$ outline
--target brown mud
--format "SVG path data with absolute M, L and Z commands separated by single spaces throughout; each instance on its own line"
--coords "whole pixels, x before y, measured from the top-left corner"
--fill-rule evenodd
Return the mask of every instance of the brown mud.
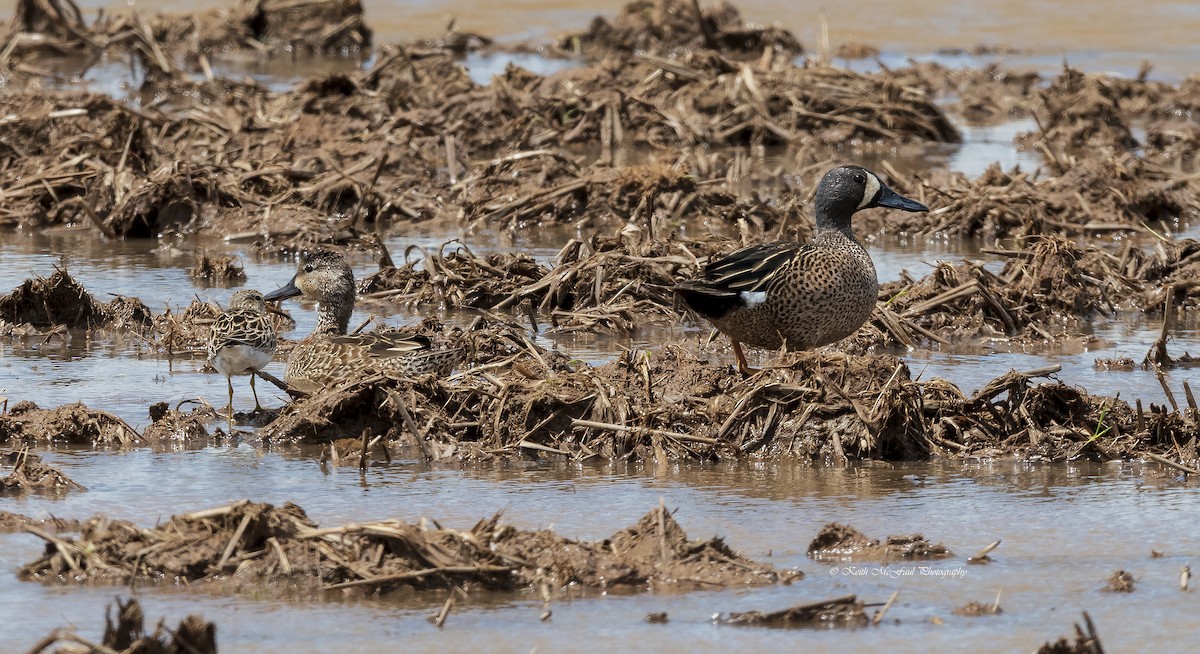
M 569 540 L 548 530 L 525 531 L 501 524 L 499 513 L 464 531 L 443 528 L 428 520 L 413 524 L 394 520 L 319 529 L 298 506 L 289 503 L 279 507 L 242 501 L 223 507 L 175 516 L 159 527 L 142 528 L 125 521 L 97 517 L 86 523 L 78 540 L 34 532 L 47 543 L 44 555 L 21 568 L 20 578 L 52 583 L 226 584 L 220 588 L 261 592 L 270 584 L 282 596 L 327 591 L 372 596 L 404 588 L 419 590 L 537 591 L 575 597 L 595 591 L 622 588 L 652 590 L 738 587 L 786 582 L 803 577 L 802 572 L 776 572 L 770 566 L 741 557 L 719 539 L 691 541 L 667 509 L 658 507 L 634 524 L 599 542 Z
M 1065 68 L 1048 77 L 992 65 L 973 71 L 926 63 L 860 74 L 811 56 L 786 29 L 751 27 L 729 3 L 706 7 L 684 0 L 640 0 L 552 43 L 515 47 L 573 57 L 576 66 L 545 76 L 511 65 L 485 85 L 472 80 L 459 57 L 474 48 L 497 50 L 489 36 L 457 32 L 414 43 L 375 46 L 360 3 L 348 0 L 295 3 L 247 0 L 230 9 L 183 16 L 116 15 L 88 22 L 70 0 L 22 0 L 0 42 L 10 92 L 0 97 L 1 226 L 37 231 L 81 224 L 108 238 L 223 236 L 249 243 L 264 258 L 330 244 L 377 258 L 381 268 L 360 284 L 365 307 L 468 310 L 480 316 L 465 328 L 426 321 L 417 330 L 471 353 L 458 374 L 447 379 L 360 378 L 255 418 L 269 442 L 326 442 L 367 435 L 417 445 L 426 459 L 524 457 L 721 459 L 788 455 L 827 460 L 987 456 L 1124 458 L 1148 455 L 1195 463 L 1197 406 L 1145 406 L 1038 379 L 1052 370 L 1004 373 L 972 396 L 941 379 L 917 380 L 890 351 L 1003 341 L 1018 346 L 1091 342 L 1090 324 L 1128 311 L 1166 317 L 1200 307 L 1200 244 L 1168 235 L 1200 222 L 1200 177 L 1190 170 L 1200 83 L 1126 79 Z M 835 353 L 782 355 L 761 374 L 743 380 L 711 356 L 725 341 L 701 348 L 689 339 L 592 367 L 533 346 L 530 330 L 622 334 L 688 319 L 670 289 L 720 253 L 764 240 L 806 238 L 812 230 L 809 189 L 832 162 L 962 141 L 958 124 L 1030 119 L 1037 127 L 1016 142 L 1043 157 L 1039 171 L 991 167 L 978 177 L 874 166 L 896 190 L 930 205 L 930 213 L 871 212 L 855 220 L 863 238 L 963 238 L 978 241 L 1007 262 L 999 273 L 974 262 L 943 262 L 926 275 L 884 284 L 875 317 Z M 48 336 L 86 330 L 141 339 L 167 355 L 200 358 L 218 305 L 201 302 L 155 314 L 134 297 L 100 303 L 62 269 L 48 279 L 32 279 L 0 300 L 5 336 Z M 33 412 L 18 406 L 0 418 L 0 434 L 6 441 L 122 443 L 204 439 L 208 410 L 158 407 L 144 436 L 80 406 Z M 433 220 L 465 231 L 524 232 L 564 224 L 577 232 L 548 264 L 521 253 L 478 255 L 459 243 L 392 259 L 382 240 L 408 223 Z M 223 74 L 220 59 L 262 59 L 284 53 L 344 55 L 347 67 L 280 90 Z M 101 60 L 126 61 L 141 72 L 121 99 L 78 90 L 57 70 L 72 60 L 80 77 Z M 237 283 L 245 273 L 238 261 L 200 254 L 191 275 L 206 284 Z M 1167 356 L 1165 346 L 1146 363 L 1161 368 L 1189 362 Z

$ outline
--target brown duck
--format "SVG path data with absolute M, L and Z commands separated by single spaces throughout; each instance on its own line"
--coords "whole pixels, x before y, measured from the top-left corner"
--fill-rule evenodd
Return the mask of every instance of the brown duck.
M 685 304 L 731 338 L 739 372 L 752 373 L 740 343 L 764 348 L 802 350 L 830 344 L 854 333 L 872 314 L 877 299 L 878 281 L 873 261 L 851 229 L 851 218 L 858 210 L 885 206 L 906 211 L 928 211 L 927 206 L 893 192 L 873 173 L 859 166 L 845 165 L 826 172 L 815 195 L 815 235 L 812 243 L 776 242 L 749 246 L 708 262 L 700 278 L 679 283 L 674 290 Z
M 426 336 L 378 333 L 346 334 L 354 306 L 356 291 L 352 269 L 340 253 L 319 248 L 302 256 L 296 275 L 285 285 L 263 297 L 269 302 L 300 296 L 318 303 L 318 322 L 313 334 L 301 341 L 290 354 L 285 371 L 285 380 L 290 387 L 301 392 L 310 393 L 351 378 L 382 370 L 394 371 L 407 376 L 430 374 L 448 375 L 463 357 L 464 349 L 434 349 Z

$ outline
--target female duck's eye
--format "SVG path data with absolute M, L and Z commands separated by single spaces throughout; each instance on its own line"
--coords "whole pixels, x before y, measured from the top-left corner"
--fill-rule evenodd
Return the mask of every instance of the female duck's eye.
M 304 271 L 305 273 L 309 273 L 313 272 L 314 268 L 312 264 L 306 264 L 304 267 Z

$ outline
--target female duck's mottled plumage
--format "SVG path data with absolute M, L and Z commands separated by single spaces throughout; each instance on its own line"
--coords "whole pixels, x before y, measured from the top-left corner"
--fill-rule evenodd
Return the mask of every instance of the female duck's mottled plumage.
M 289 357 L 285 373 L 287 384 L 300 391 L 311 392 L 368 372 L 388 370 L 409 376 L 429 374 L 448 375 L 465 354 L 461 348 L 433 349 L 431 341 L 423 336 L 390 334 L 378 332 L 348 335 L 348 325 L 354 306 L 356 290 L 352 269 L 339 253 L 322 249 L 304 255 L 292 280 L 283 287 L 267 295 L 266 300 L 280 300 L 301 295 L 318 303 L 318 323 L 312 334 L 297 345 Z
M 262 409 L 257 396 L 254 381 L 255 373 L 270 363 L 276 350 L 277 342 L 276 330 L 270 316 L 267 312 L 263 295 L 255 290 L 245 289 L 235 293 L 230 300 L 230 307 L 213 323 L 208 344 L 208 356 L 213 367 L 227 378 L 229 397 L 229 423 L 232 431 L 233 391 L 231 376 L 249 374 L 257 411 Z
M 779 242 L 749 246 L 707 263 L 700 278 L 678 284 L 674 290 L 686 305 L 732 339 L 739 370 L 750 373 L 740 343 L 773 349 L 785 346 L 796 351 L 833 343 L 854 333 L 870 316 L 875 306 L 879 286 L 873 262 L 851 229 L 851 217 L 858 210 L 881 206 L 910 211 L 926 211 L 928 207 L 893 192 L 869 171 L 857 166 L 842 166 L 827 172 L 818 188 L 815 200 L 816 233 L 813 242 L 804 244 Z

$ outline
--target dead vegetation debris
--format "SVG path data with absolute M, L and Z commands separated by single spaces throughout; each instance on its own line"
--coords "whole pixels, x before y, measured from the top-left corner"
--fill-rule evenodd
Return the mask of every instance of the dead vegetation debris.
M 1124 593 L 1132 593 L 1135 589 L 1135 584 L 1136 580 L 1132 573 L 1122 570 L 1118 570 L 1109 577 L 1103 590 L 1107 592 Z
M 1040 95 L 1042 106 L 1033 111 L 1039 126 L 1038 132 L 1019 136 L 1017 140 L 1031 146 L 1069 150 L 1088 148 L 1106 148 L 1117 151 L 1127 151 L 1139 145 L 1133 135 L 1127 118 L 1119 105 L 1119 91 L 1111 82 L 1112 77 L 1084 73 L 1068 66 Z M 1056 155 L 1051 153 L 1049 158 L 1054 159 Z
M 138 299 L 119 297 L 108 303 L 99 302 L 63 268 L 57 268 L 49 278 L 39 277 L 28 279 L 9 293 L 0 297 L 0 319 L 15 325 L 28 325 L 35 328 L 60 326 L 87 329 L 106 328 L 125 329 L 140 332 L 150 325 L 150 310 Z
M 88 522 L 77 540 L 33 532 L 47 541 L 45 554 L 21 568 L 20 578 L 51 583 L 197 583 L 223 581 L 258 592 L 270 581 L 288 589 L 311 583 L 326 591 L 350 590 L 367 595 L 401 588 L 518 591 L 547 587 L 563 595 L 617 587 L 686 589 L 768 584 L 780 581 L 771 567 L 740 557 L 718 538 L 692 542 L 665 507 L 652 510 L 636 523 L 606 539 L 591 542 L 567 539 L 548 530 L 526 531 L 501 524 L 499 513 L 464 531 L 394 520 L 320 528 L 309 520 L 301 508 L 289 503 L 279 507 L 242 500 L 226 506 L 175 516 L 159 527 L 140 528 L 128 522 L 97 517 Z
M 0 479 L 0 495 L 22 495 L 32 492 L 62 494 L 71 491 L 87 490 L 57 468 L 42 462 L 41 457 L 29 453 L 27 449 L 18 451 L 10 451 L 0 456 L 0 462 L 12 467 L 8 475 Z
M 1088 235 L 1109 237 L 1131 232 L 1143 232 L 1147 226 L 1164 225 L 1173 232 L 1196 223 L 1200 217 L 1200 203 L 1196 198 L 1197 181 L 1174 173 L 1161 165 L 1128 153 L 1080 160 L 1059 175 L 1036 177 L 1017 168 L 1005 172 L 995 163 L 975 180 L 954 172 L 936 172 L 921 181 L 898 173 L 891 180 L 896 191 L 919 198 L 934 208 L 929 213 L 886 214 L 887 221 L 871 213 L 856 216 L 856 228 L 867 233 L 875 232 L 925 237 L 937 235 L 976 238 L 988 242 L 1042 235 L 1060 235 L 1074 240 Z
M 0 442 L 12 445 L 22 443 L 43 445 L 57 443 L 98 446 L 103 445 L 115 445 L 126 446 L 141 442 L 141 435 L 118 416 L 102 411 L 89 409 L 81 403 L 69 404 L 49 409 L 41 409 L 30 401 L 21 401 L 10 406 L 7 412 L 0 414 Z
M 807 550 L 807 555 L 817 561 L 832 562 L 867 561 L 924 560 L 949 558 L 954 555 L 944 545 L 932 543 L 919 534 L 906 536 L 889 536 L 882 542 L 876 539 L 871 539 L 849 526 L 836 523 L 826 524 L 815 538 L 811 541 Z
M 188 615 L 174 628 L 168 627 L 163 619 L 159 622 L 153 633 L 147 634 L 144 624 L 144 612 L 135 597 L 124 601 L 117 597 L 114 604 L 106 608 L 104 635 L 99 643 L 84 638 L 71 629 L 56 629 L 32 647 L 28 652 L 34 654 L 50 651 L 60 654 L 217 654 L 216 635 L 216 625 L 195 614 Z
M 706 9 L 694 0 L 635 0 L 623 6 L 619 15 L 611 21 L 601 16 L 596 16 L 585 32 L 568 34 L 557 40 L 557 47 L 565 52 L 596 59 L 606 56 L 644 52 L 668 54 L 698 50 L 714 50 L 740 57 L 760 57 L 765 48 L 794 57 L 802 53 L 802 46 L 791 32 L 776 26 L 763 27 L 746 24 L 735 7 L 724 0 Z
M 172 408 L 165 402 L 156 402 L 149 407 L 149 415 L 152 421 L 143 431 L 142 436 L 145 441 L 152 444 L 170 442 L 204 442 L 210 437 L 206 425 L 218 417 L 213 406 L 205 404 L 194 407 L 186 413 L 177 408 Z
M 246 276 L 243 265 L 238 257 L 229 255 L 218 255 L 214 256 L 202 251 L 197 258 L 196 263 L 188 272 L 189 277 L 214 283 L 226 284 L 245 282 Z
M 1075 623 L 1075 632 L 1073 641 L 1064 636 L 1055 642 L 1047 642 L 1037 649 L 1035 654 L 1104 654 L 1104 649 L 1096 632 L 1095 626 L 1086 610 L 1082 614 L 1084 624 L 1081 628 L 1079 623 Z
M 273 442 L 324 443 L 367 433 L 416 445 L 427 459 L 489 460 L 498 458 L 562 456 L 574 459 L 704 460 L 791 456 L 835 462 L 864 458 L 920 459 L 932 456 L 1032 456 L 1055 460 L 1091 457 L 1104 460 L 1134 457 L 1148 451 L 1187 462 L 1196 460 L 1191 433 L 1196 428 L 1192 412 L 1153 405 L 1147 409 L 1056 382 L 1037 383 L 1035 379 L 1053 374 L 1058 368 L 1007 372 L 973 395 L 940 378 L 914 382 L 905 364 L 893 356 L 806 352 L 781 355 L 759 374 L 743 379 L 694 343 L 670 343 L 651 353 L 632 349 L 610 363 L 593 367 L 532 345 L 519 327 L 480 323 L 474 328 L 444 335 L 450 345 L 470 350 L 472 365 L 448 378 L 407 379 L 382 374 L 356 380 L 291 403 L 260 433 Z

